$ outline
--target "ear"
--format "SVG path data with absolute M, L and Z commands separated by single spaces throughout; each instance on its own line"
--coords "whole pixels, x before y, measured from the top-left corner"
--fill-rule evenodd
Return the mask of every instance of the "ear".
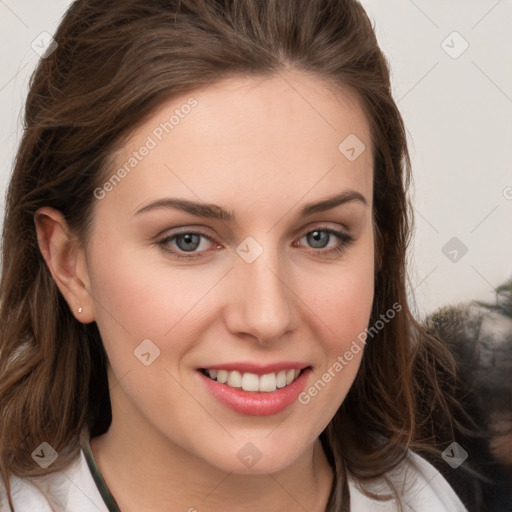
M 72 236 L 64 216 L 56 209 L 48 207 L 42 207 L 35 212 L 34 217 L 39 247 L 45 261 L 54 280 L 76 319 L 84 323 L 95 321 L 94 308 L 94 301 L 89 293 L 90 283 L 85 252 L 76 238 Z

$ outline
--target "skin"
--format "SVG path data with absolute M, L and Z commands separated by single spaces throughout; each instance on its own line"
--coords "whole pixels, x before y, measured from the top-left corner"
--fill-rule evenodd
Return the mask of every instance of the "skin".
M 302 361 L 312 366 L 306 389 L 322 376 L 368 325 L 373 298 L 374 274 L 374 239 L 372 219 L 372 162 L 369 126 L 353 92 L 336 89 L 314 76 L 290 71 L 267 78 L 235 77 L 171 100 L 135 131 L 115 159 L 120 167 L 156 128 L 192 96 L 199 102 L 102 200 L 95 199 L 93 227 L 87 240 L 72 245 L 72 236 L 60 212 L 46 206 L 35 214 L 40 247 L 51 272 L 78 321 L 97 323 L 110 361 L 109 376 L 113 420 L 108 432 L 90 442 L 99 468 L 123 512 L 141 510 L 188 510 L 207 511 L 235 510 L 243 502 L 245 511 L 324 510 L 334 477 L 318 438 L 344 399 L 359 369 L 362 351 L 306 405 L 296 402 L 279 414 L 261 417 L 243 415 L 230 410 L 213 398 L 198 377 L 197 367 L 236 361 Z M 166 196 L 216 204 L 235 213 L 236 222 L 200 217 L 169 207 L 136 214 L 137 210 Z M 176 239 L 157 245 L 181 227 L 187 232 L 202 229 L 213 241 L 203 238 L 192 250 L 200 256 L 190 261 L 175 258 L 172 251 L 184 253 Z M 359 192 L 368 203 L 353 201 L 304 217 L 298 215 L 304 205 L 328 198 L 347 190 Z M 350 134 L 355 134 L 368 148 L 354 161 L 349 161 L 337 147 Z M 319 242 L 307 234 L 327 227 L 348 232 L 355 239 L 340 252 L 326 253 L 342 242 L 325 232 Z M 160 356 L 146 367 L 133 353 L 143 339 L 149 339 L 160 349 Z M 235 250 L 250 235 L 264 250 L 250 265 Z M 252 468 L 244 467 L 236 453 L 250 441 L 263 456 Z

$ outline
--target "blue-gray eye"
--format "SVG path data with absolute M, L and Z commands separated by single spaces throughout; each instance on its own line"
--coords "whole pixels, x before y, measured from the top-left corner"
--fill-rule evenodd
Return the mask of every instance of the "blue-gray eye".
M 200 243 L 202 235 L 197 234 L 193 233 L 188 233 L 184 234 L 176 235 L 174 237 L 175 242 L 179 249 L 186 251 L 193 251 L 197 249 Z
M 311 232 L 306 235 L 308 243 L 315 248 L 321 248 L 325 247 L 328 243 L 331 235 L 328 232 L 320 230 L 316 230 Z

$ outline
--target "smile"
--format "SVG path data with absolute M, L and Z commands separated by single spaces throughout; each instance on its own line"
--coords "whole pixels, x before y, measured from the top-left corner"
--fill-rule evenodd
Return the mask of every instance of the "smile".
M 205 375 L 218 382 L 234 388 L 240 388 L 245 391 L 258 392 L 273 392 L 279 388 L 283 388 L 289 385 L 300 375 L 300 369 L 292 369 L 282 370 L 278 372 L 269 373 L 259 376 L 257 374 L 248 372 L 243 373 L 237 370 L 231 371 L 219 369 L 204 370 Z

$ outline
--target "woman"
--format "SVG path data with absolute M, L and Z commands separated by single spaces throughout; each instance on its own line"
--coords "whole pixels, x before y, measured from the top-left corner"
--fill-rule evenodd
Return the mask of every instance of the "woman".
M 411 173 L 404 127 L 390 91 L 389 72 L 364 9 L 353 0 L 246 0 L 218 1 L 78 0 L 71 5 L 55 36 L 57 47 L 38 64 L 27 100 L 24 133 L 8 193 L 5 219 L 1 295 L 1 466 L 5 489 L 1 510 L 183 510 L 350 511 L 373 510 L 459 511 L 467 510 L 443 478 L 420 454 L 440 457 L 441 449 L 421 435 L 428 416 L 411 362 L 427 343 L 435 347 L 437 365 L 425 363 L 421 379 L 434 385 L 431 407 L 441 407 L 449 419 L 453 403 L 436 386 L 435 365 L 456 369 L 443 344 L 426 335 L 411 315 L 406 299 L 405 260 L 411 221 L 406 193 Z

